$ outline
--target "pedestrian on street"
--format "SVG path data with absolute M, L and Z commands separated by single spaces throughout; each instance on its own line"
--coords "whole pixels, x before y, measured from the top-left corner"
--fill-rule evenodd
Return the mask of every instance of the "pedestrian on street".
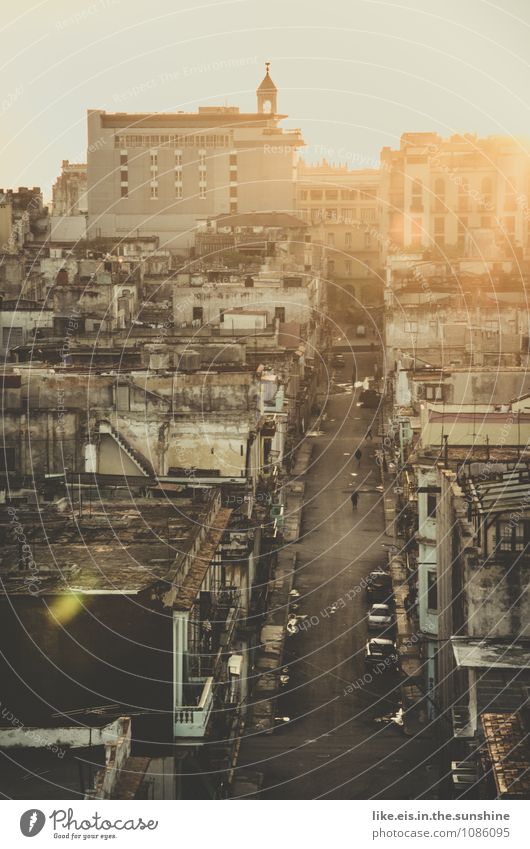
M 358 502 L 358 493 L 357 491 L 353 491 L 350 498 L 352 506 L 353 511 L 357 510 Z
M 354 367 L 352 373 L 352 388 L 355 388 L 355 384 L 357 380 L 357 374 L 355 366 Z
M 368 439 L 372 440 L 373 436 L 372 430 L 372 426 L 370 426 L 367 431 L 367 435 L 366 433 Z
M 357 467 L 360 467 L 361 464 L 362 454 L 361 450 L 358 447 L 355 452 L 354 456 L 357 461 Z

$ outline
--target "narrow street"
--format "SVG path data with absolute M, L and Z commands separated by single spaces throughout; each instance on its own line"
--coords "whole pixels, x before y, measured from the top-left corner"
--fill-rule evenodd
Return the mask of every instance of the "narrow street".
M 353 397 L 350 389 L 329 397 L 326 422 L 306 437 L 314 442 L 312 463 L 305 477 L 305 504 L 300 541 L 292 547 L 298 552 L 298 567 L 294 585 L 300 594 L 298 613 L 307 615 L 305 630 L 287 638 L 285 658 L 289 679 L 278 702 L 277 714 L 289 720 L 279 724 L 273 734 L 248 737 L 242 743 L 240 765 L 263 773 L 262 798 L 277 799 L 332 798 L 336 799 L 399 798 L 436 798 L 437 761 L 429 753 L 437 746 L 428 732 L 419 738 L 408 738 L 396 723 L 380 720 L 395 713 L 399 705 L 399 677 L 391 671 L 367 677 L 364 662 L 367 598 L 359 583 L 374 568 L 386 561 L 390 539 L 385 535 L 379 471 L 373 455 L 378 430 L 373 410 L 357 407 L 358 390 Z M 372 370 L 372 356 L 363 352 L 357 356 L 357 375 L 360 380 Z M 352 372 L 352 360 L 347 355 L 345 367 L 336 379 L 347 384 Z M 350 501 L 352 485 L 359 491 L 358 511 L 353 511 Z M 353 454 L 361 446 L 362 458 L 359 468 Z M 374 443 L 365 437 L 372 424 Z

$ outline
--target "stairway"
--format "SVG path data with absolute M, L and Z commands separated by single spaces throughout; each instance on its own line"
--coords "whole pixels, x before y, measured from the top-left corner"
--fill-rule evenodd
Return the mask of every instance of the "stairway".
M 121 435 L 108 420 L 102 420 L 97 423 L 97 431 L 100 435 L 104 434 L 111 435 L 120 448 L 138 468 L 140 473 L 148 477 L 155 477 L 154 469 L 142 454 L 134 449 Z

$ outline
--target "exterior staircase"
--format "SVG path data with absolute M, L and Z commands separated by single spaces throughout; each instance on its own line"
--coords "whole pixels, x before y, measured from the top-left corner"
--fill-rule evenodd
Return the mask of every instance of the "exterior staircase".
M 124 439 L 116 428 L 107 420 L 100 420 L 97 425 L 97 431 L 100 435 L 105 434 L 109 435 L 113 438 L 120 448 L 138 468 L 140 473 L 148 477 L 155 477 L 155 472 L 152 466 L 141 453 L 137 451 Z

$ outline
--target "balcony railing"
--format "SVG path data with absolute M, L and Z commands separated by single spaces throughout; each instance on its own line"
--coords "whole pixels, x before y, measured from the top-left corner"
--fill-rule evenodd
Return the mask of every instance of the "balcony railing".
M 175 737 L 201 738 L 205 736 L 209 720 L 213 706 L 213 677 L 208 677 L 205 681 L 201 695 L 198 704 L 194 706 L 176 706 L 175 711 L 175 718 L 174 729 Z

